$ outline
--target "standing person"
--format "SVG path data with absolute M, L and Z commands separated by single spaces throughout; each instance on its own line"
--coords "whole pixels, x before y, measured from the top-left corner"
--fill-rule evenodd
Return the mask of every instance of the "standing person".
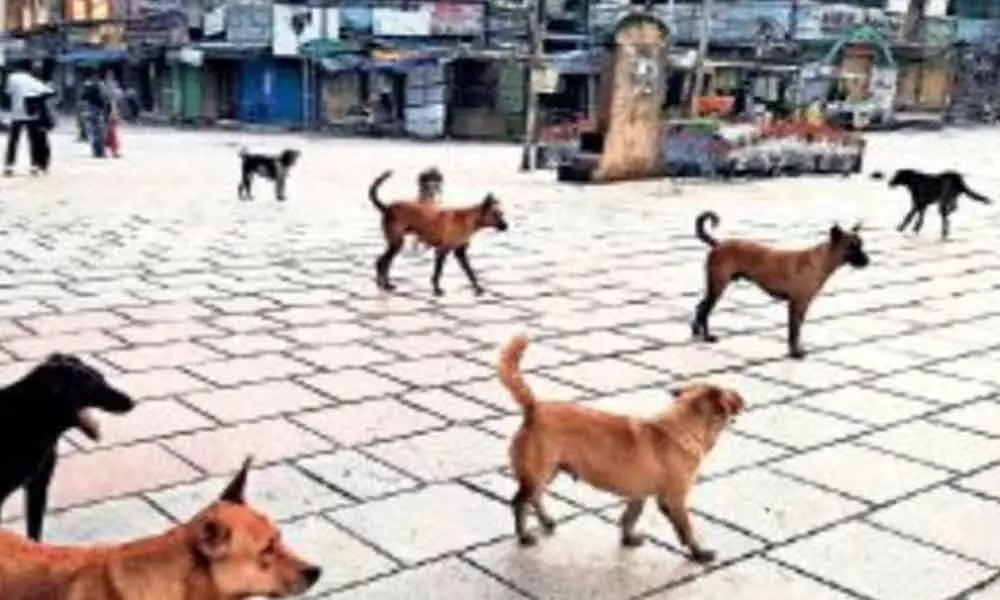
M 47 103 L 54 94 L 54 90 L 34 75 L 24 71 L 15 71 L 7 76 L 4 86 L 4 90 L 10 100 L 10 127 L 7 141 L 3 174 L 8 177 L 13 175 L 19 141 L 23 132 L 27 138 L 32 175 L 36 175 L 47 171 L 49 164 L 48 133 L 44 126 L 51 122 L 51 113 L 47 112 Z
M 124 99 L 124 91 L 118 83 L 113 72 L 110 70 L 106 72 L 103 87 L 107 109 L 105 144 L 106 149 L 110 151 L 113 158 L 120 158 L 120 126 L 122 119 L 122 106 Z
M 84 79 L 80 95 L 82 112 L 88 140 L 91 146 L 93 157 L 98 158 L 105 158 L 107 105 L 106 96 L 93 70 L 88 70 Z

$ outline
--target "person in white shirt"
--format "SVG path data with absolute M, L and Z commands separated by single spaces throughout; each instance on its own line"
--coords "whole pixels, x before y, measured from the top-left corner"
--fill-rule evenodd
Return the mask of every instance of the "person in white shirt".
M 55 93 L 53 88 L 32 74 L 24 71 L 16 71 L 7 75 L 3 88 L 10 100 L 9 127 L 4 166 L 4 176 L 11 176 L 16 162 L 18 145 L 22 132 L 27 135 L 33 175 L 48 171 L 50 151 L 48 140 L 48 129 L 51 119 L 47 102 Z

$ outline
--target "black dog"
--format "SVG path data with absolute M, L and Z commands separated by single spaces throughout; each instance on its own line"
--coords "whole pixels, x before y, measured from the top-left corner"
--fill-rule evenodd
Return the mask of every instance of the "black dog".
M 986 204 L 991 204 L 991 200 L 971 190 L 966 184 L 962 175 L 954 171 L 948 171 L 937 174 L 930 174 L 911 169 L 903 169 L 895 172 L 887 185 L 891 188 L 903 185 L 909 190 L 911 197 L 911 208 L 896 230 L 903 232 L 915 216 L 916 218 L 913 229 L 914 233 L 920 233 L 927 208 L 936 203 L 938 206 L 942 221 L 942 239 L 947 239 L 950 229 L 949 215 L 957 210 L 958 197 L 964 193 L 974 200 Z
M 99 426 L 87 409 L 96 408 L 115 414 L 128 413 L 134 406 L 134 401 L 127 395 L 109 385 L 100 373 L 74 356 L 54 354 L 18 381 L 0 390 L 0 506 L 17 488 L 24 487 L 28 537 L 37 540 L 41 539 L 43 518 L 47 505 L 48 489 L 57 461 L 57 443 L 62 434 L 75 426 L 94 441 L 100 438 Z
M 252 154 L 245 148 L 241 148 L 239 155 L 241 159 L 241 180 L 238 187 L 238 195 L 241 200 L 252 200 L 252 180 L 254 175 L 275 181 L 276 200 L 285 201 L 285 186 L 290 170 L 298 160 L 300 154 L 298 150 L 287 149 L 276 155 Z

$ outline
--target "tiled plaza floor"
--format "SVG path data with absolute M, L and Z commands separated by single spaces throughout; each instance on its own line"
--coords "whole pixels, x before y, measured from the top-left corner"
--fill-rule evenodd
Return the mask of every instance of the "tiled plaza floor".
M 962 202 L 950 243 L 939 243 L 936 213 L 917 239 L 893 231 L 906 206 L 903 193 L 863 178 L 810 178 L 756 183 L 663 185 L 642 183 L 586 188 L 559 186 L 550 173 L 517 174 L 518 150 L 505 146 L 411 144 L 126 130 L 126 159 L 97 163 L 63 135 L 56 140 L 56 171 L 47 179 L 0 180 L 0 381 L 8 382 L 53 349 L 83 354 L 142 402 L 130 416 L 103 418 L 107 437 L 98 447 L 72 435 L 54 485 L 47 537 L 53 541 L 109 541 L 157 531 L 192 514 L 251 451 L 259 461 L 250 483 L 250 499 L 282 522 L 290 543 L 327 568 L 314 599 L 556 599 L 759 600 L 1000 598 L 1000 250 L 998 209 Z M 667 385 L 700 377 L 740 389 L 749 406 L 707 460 L 692 500 L 699 533 L 721 558 L 708 569 L 686 562 L 668 524 L 650 509 L 641 524 L 654 542 L 634 551 L 617 547 L 617 500 L 560 477 L 548 501 L 561 527 L 532 550 L 513 542 L 506 447 L 520 417 L 492 372 L 498 345 L 522 330 L 535 339 L 524 360 L 532 385 L 549 396 L 596 403 L 609 410 L 649 413 L 667 403 Z M 686 322 L 701 290 L 704 248 L 692 234 L 693 217 L 706 207 L 722 214 L 719 236 L 742 234 L 792 245 L 819 241 L 833 220 L 863 219 L 872 267 L 835 274 L 802 331 L 811 357 L 798 364 L 784 359 L 784 309 L 747 284 L 733 286 L 713 319 L 722 341 L 711 348 L 691 343 Z M 417 170 L 432 164 L 443 168 L 448 203 L 476 200 L 489 190 L 501 197 L 512 226 L 508 234 L 486 233 L 475 239 L 469 256 L 489 293 L 475 299 L 456 263 L 445 266 L 446 297 L 435 301 L 429 293 L 431 255 L 406 251 L 396 262 L 399 296 L 380 295 L 372 285 L 372 262 L 381 249 L 375 213 L 364 193 L 370 179 L 387 166 L 396 169 L 385 195 L 409 194 Z M 973 188 L 1000 199 L 996 130 L 873 137 L 867 168 L 961 168 Z M 268 149 L 294 143 L 305 152 L 282 206 L 261 182 L 256 203 L 236 203 L 237 145 Z M 7 504 L 5 526 L 21 529 L 19 500 Z

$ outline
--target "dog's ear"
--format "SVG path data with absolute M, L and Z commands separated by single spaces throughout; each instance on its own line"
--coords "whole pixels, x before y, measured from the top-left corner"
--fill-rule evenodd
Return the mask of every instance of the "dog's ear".
M 239 472 L 235 475 L 233 479 L 227 486 L 219 497 L 220 500 L 236 504 L 245 504 L 245 498 L 244 493 L 249 469 L 252 463 L 252 456 L 247 456 Z
M 830 240 L 834 243 L 838 243 L 844 236 L 844 232 L 838 224 L 834 224 L 829 231 Z
M 859 220 L 852 226 L 851 231 L 852 233 L 856 234 L 860 233 L 862 226 L 862 222 Z
M 228 525 L 212 517 L 208 517 L 198 524 L 196 535 L 196 548 L 203 557 L 211 561 L 223 558 L 229 551 L 232 532 Z

